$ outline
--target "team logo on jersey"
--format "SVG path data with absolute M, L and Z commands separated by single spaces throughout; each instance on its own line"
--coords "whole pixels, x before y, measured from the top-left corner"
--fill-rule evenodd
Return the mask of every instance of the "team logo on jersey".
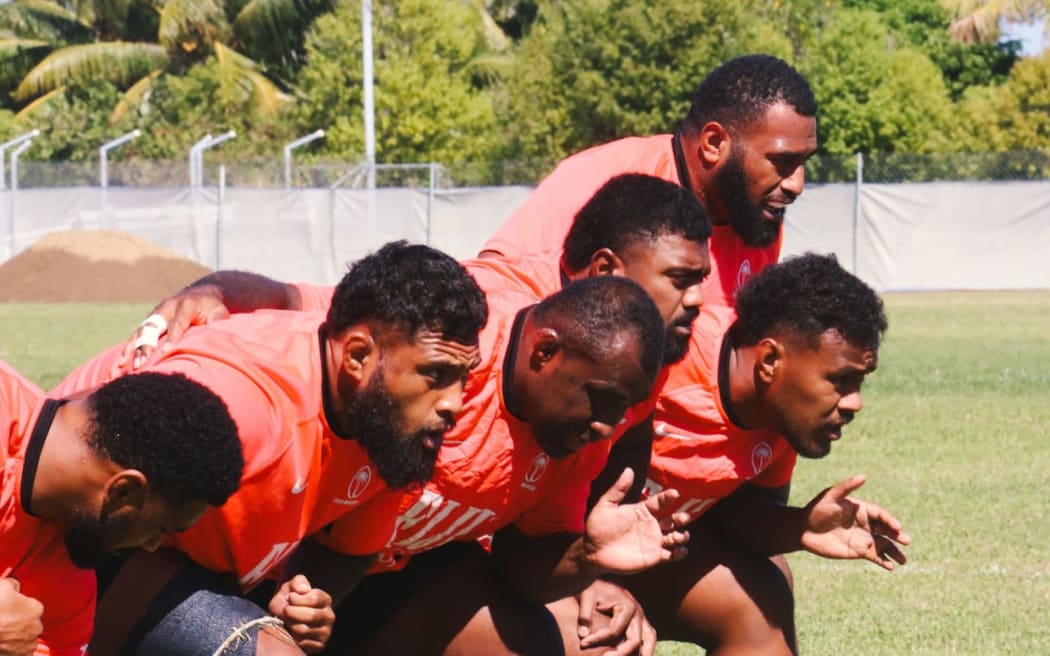
M 742 262 L 738 271 L 736 283 L 736 289 L 739 290 L 747 281 L 752 275 L 751 266 L 749 260 L 745 259 Z
M 357 472 L 351 480 L 347 492 L 347 498 L 350 500 L 355 500 L 362 495 L 369 486 L 372 479 L 372 471 L 370 465 L 363 465 Z
M 754 446 L 751 456 L 751 463 L 756 476 L 762 472 L 767 467 L 771 460 L 773 454 L 772 449 L 766 442 L 760 442 Z
M 525 476 L 522 487 L 531 491 L 535 491 L 535 486 L 548 469 L 550 462 L 550 457 L 544 453 L 540 453 L 531 462 Z

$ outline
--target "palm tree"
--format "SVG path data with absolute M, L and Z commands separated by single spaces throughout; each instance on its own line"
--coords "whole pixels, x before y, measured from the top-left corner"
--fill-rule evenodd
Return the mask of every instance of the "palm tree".
M 943 5 L 952 13 L 953 18 L 950 28 L 950 33 L 955 40 L 966 42 L 975 42 L 994 43 L 1001 34 L 1001 23 L 1028 23 L 1048 20 L 1048 8 L 1046 0 L 942 0 Z
M 11 96 L 28 112 L 67 85 L 101 77 L 126 90 L 124 100 L 115 108 L 114 119 L 144 96 L 155 79 L 164 74 L 182 74 L 192 65 L 214 56 L 230 91 L 238 90 L 249 98 L 249 110 L 262 115 L 273 113 L 287 98 L 283 82 L 299 64 L 303 32 L 317 14 L 332 8 L 329 0 L 28 0 L 14 0 L 0 7 L 0 69 L 19 70 L 14 66 L 4 66 L 4 60 L 32 59 L 34 64 L 20 79 Z

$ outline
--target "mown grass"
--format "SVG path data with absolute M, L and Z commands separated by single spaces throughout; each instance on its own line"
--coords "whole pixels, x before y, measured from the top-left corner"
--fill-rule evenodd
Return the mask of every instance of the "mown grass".
M 1050 292 L 914 294 L 886 296 L 891 328 L 881 351 L 880 367 L 865 386 L 865 407 L 827 459 L 799 463 L 792 498 L 801 504 L 823 488 L 858 472 L 868 474 L 868 484 L 857 494 L 890 508 L 914 537 L 909 564 L 890 574 L 867 563 L 827 561 L 804 554 L 790 557 L 795 572 L 800 643 L 804 654 L 837 655 L 1050 654 L 1050 513 L 1047 509 L 1050 456 Z M 47 389 L 75 366 L 103 348 L 125 338 L 148 310 L 148 305 L 0 304 L 0 356 Z M 658 656 L 691 656 L 701 653 L 696 647 L 664 642 Z

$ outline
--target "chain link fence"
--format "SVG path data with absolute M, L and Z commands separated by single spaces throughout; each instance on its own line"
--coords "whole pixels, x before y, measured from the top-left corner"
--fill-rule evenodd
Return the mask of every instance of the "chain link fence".
M 913 182 L 1050 180 L 1050 149 L 1006 152 L 921 154 L 903 153 L 878 153 L 843 156 L 816 155 L 806 163 L 807 182 L 833 182 L 902 183 Z
M 811 183 L 851 182 L 886 183 L 950 181 L 1050 180 L 1050 149 L 994 153 L 955 153 L 933 154 L 883 153 L 848 155 L 815 155 L 806 164 L 807 181 Z M 449 163 L 377 164 L 374 171 L 375 186 L 427 189 L 447 189 L 484 186 L 535 185 L 557 164 L 554 160 Z M 224 162 L 216 156 L 205 160 L 203 168 L 203 187 L 219 187 L 222 176 L 226 187 L 277 189 L 286 187 L 284 161 L 276 159 Z M 108 181 L 109 187 L 190 187 L 189 159 L 173 160 L 110 159 Z M 22 160 L 17 163 L 17 188 L 100 186 L 99 161 L 65 162 Z M 369 168 L 365 163 L 344 161 L 318 162 L 305 161 L 292 163 L 287 187 L 296 188 L 360 189 L 369 186 Z M 9 177 L 13 172 L 10 163 L 6 163 Z

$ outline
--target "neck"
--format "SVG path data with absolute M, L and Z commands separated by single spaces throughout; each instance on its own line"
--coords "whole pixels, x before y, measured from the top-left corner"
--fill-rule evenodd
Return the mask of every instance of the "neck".
M 345 354 L 345 342 L 333 338 L 326 334 L 321 340 L 322 360 L 324 364 L 325 379 L 323 383 L 327 403 L 331 412 L 327 413 L 327 419 L 337 433 L 346 434 L 350 427 L 339 425 L 345 409 L 340 387 L 340 375 Z
M 684 127 L 679 131 L 684 164 L 689 180 L 690 187 L 699 203 L 705 208 L 713 224 L 722 225 L 729 223 L 727 215 L 718 200 L 717 195 L 709 193 L 714 187 L 715 175 L 717 170 L 713 165 L 705 164 L 699 156 L 700 144 L 699 136 L 692 130 Z
M 741 422 L 741 428 L 750 429 L 760 428 L 762 416 L 758 390 L 754 374 L 755 366 L 755 357 L 752 350 L 738 347 L 734 345 L 730 350 L 727 360 L 724 364 L 728 369 L 728 382 L 729 388 L 728 403 L 732 407 L 727 409 L 737 421 Z
M 92 424 L 86 400 L 75 400 L 67 403 L 58 410 L 45 439 L 33 485 L 30 510 L 36 515 L 66 525 L 71 521 L 75 511 L 82 508 L 93 496 L 100 495 L 108 479 L 116 470 L 112 465 L 100 457 L 85 443 L 84 428 Z
M 508 348 L 503 365 L 504 369 L 504 400 L 511 415 L 523 420 L 529 401 L 527 378 L 530 372 L 530 358 L 533 350 L 526 345 L 531 344 L 532 334 L 535 329 L 532 319 L 535 306 L 521 310 L 522 314 L 515 318 L 516 330 L 512 330 L 512 337 L 515 341 Z

